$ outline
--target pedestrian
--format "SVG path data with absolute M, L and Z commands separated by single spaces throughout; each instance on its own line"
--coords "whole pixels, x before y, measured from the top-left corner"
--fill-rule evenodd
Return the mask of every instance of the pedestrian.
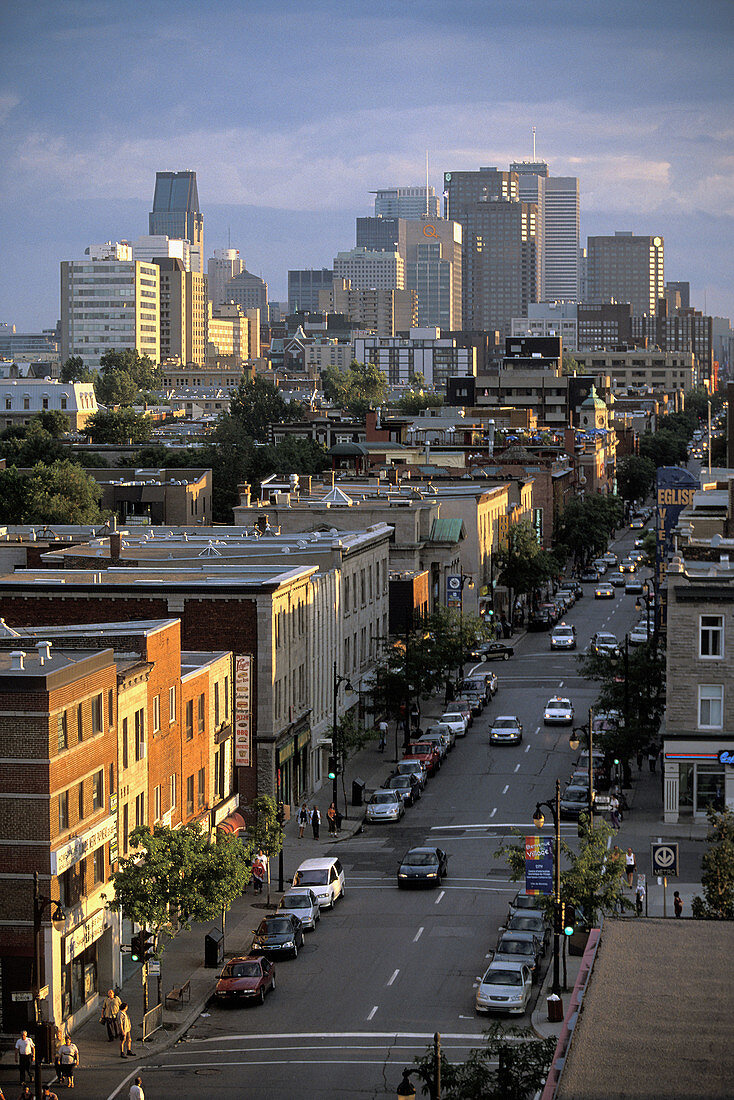
M 652 774 L 656 772 L 656 764 L 658 752 L 657 748 L 653 745 L 651 745 L 648 750 L 648 758 L 649 770 Z
M 111 1043 L 117 1036 L 117 1018 L 120 1007 L 120 999 L 115 993 L 113 989 L 109 989 L 102 1003 L 100 1021 L 106 1025 L 108 1040 Z
M 636 891 L 635 905 L 637 917 L 642 915 L 643 908 L 645 897 L 645 887 L 639 882 Z
M 123 1059 L 126 1055 L 126 1047 L 128 1056 L 133 1055 L 131 1034 L 132 1030 L 131 1023 L 128 1011 L 128 1006 L 127 1002 L 121 1002 L 117 1018 L 117 1024 L 120 1041 L 121 1056 Z
M 50 1089 L 50 1085 L 44 1085 L 42 1093 L 43 1100 L 59 1100 L 58 1095 Z
M 74 1088 L 74 1072 L 75 1068 L 79 1063 L 79 1052 L 77 1046 L 69 1036 L 58 1050 L 58 1054 L 60 1063 L 61 1075 L 59 1079 L 59 1085 L 64 1079 L 66 1082 L 66 1087 Z
M 643 761 L 643 752 L 640 748 L 637 753 L 637 761 L 638 771 L 642 771 Z
M 34 1100 L 33 1092 L 31 1090 L 30 1086 L 26 1084 L 23 1087 L 19 1095 L 18 1100 Z
M 129 1100 L 145 1100 L 142 1084 L 142 1079 L 140 1076 L 136 1076 L 134 1082 L 131 1086 L 129 1092 Z
M 679 919 L 682 915 L 683 907 L 683 903 L 678 890 L 674 891 L 673 901 L 675 917 Z
M 610 818 L 613 829 L 619 830 L 621 823 L 621 818 L 619 808 L 619 801 L 616 795 L 612 794 L 609 799 L 610 805 Z
M 327 819 L 329 835 L 336 836 L 337 831 L 336 824 L 336 819 L 337 813 L 335 803 L 332 801 L 327 811 Z
M 388 724 L 384 719 L 378 724 L 379 736 L 379 741 L 378 752 L 384 752 L 386 748 L 386 740 L 388 729 Z
M 303 839 L 305 827 L 308 822 L 309 816 L 306 803 L 304 802 L 299 812 L 298 818 L 299 834 L 299 839 Z
M 261 894 L 265 877 L 265 867 L 259 855 L 257 855 L 254 860 L 252 866 L 252 875 L 254 891 L 255 894 Z
M 500 619 L 500 638 L 506 638 L 509 636 L 508 631 L 508 625 L 506 617 L 504 613 L 503 613 Z
M 35 1046 L 33 1041 L 28 1035 L 27 1031 L 24 1029 L 15 1044 L 15 1059 L 19 1066 L 19 1080 L 21 1085 L 25 1083 L 26 1074 L 31 1085 L 33 1082 L 33 1076 L 31 1070 L 31 1064 L 34 1058 L 35 1052 Z
M 311 821 L 313 836 L 314 839 L 318 840 L 319 836 L 321 819 L 319 810 L 317 806 L 314 806 L 311 815 Z
M 633 884 L 633 877 L 636 871 L 636 863 L 635 856 L 631 847 L 628 847 L 625 856 L 625 869 L 627 877 L 628 885 L 631 889 Z

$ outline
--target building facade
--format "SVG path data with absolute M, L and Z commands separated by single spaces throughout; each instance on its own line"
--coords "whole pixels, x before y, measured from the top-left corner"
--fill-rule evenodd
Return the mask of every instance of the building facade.
M 62 383 L 55 379 L 25 379 L 0 379 L 0 420 L 6 428 L 28 424 L 35 415 L 47 411 L 61 411 L 68 417 L 71 431 L 82 431 L 86 422 L 98 409 L 93 383 Z
M 602 302 L 614 300 L 618 302 L 629 302 L 635 315 L 648 314 L 653 315 L 657 312 L 659 300 L 664 297 L 664 242 L 661 236 L 639 236 L 627 231 L 616 231 L 613 236 L 590 236 L 587 241 L 586 286 L 587 301 Z
M 228 282 L 246 269 L 238 249 L 226 248 L 228 249 L 215 249 L 213 256 L 209 259 L 207 267 L 208 277 L 208 294 L 213 306 L 217 307 L 229 300 L 225 294 L 225 288 Z
M 421 374 L 428 384 L 445 393 L 448 379 L 452 377 L 476 375 L 476 347 L 460 347 L 454 337 L 443 337 L 437 328 L 411 329 L 408 335 L 390 338 L 368 337 L 356 337 L 354 341 L 354 356 L 359 362 L 372 363 L 379 367 L 391 385 L 409 384 L 416 373 Z
M 203 215 L 199 209 L 199 204 L 196 171 L 169 172 L 156 172 L 153 208 L 149 215 L 149 235 L 188 240 L 190 247 L 191 270 L 205 274 L 203 246 Z
M 333 278 L 349 280 L 355 289 L 405 289 L 405 262 L 399 252 L 372 251 L 362 248 L 357 248 L 337 253 L 333 264 Z
M 436 195 L 434 187 L 428 186 L 386 188 L 375 191 L 374 212 L 376 217 L 411 218 L 419 218 L 425 216 L 432 218 L 440 218 L 440 200 Z
M 291 314 L 304 311 L 315 312 L 319 310 L 319 296 L 322 291 L 331 291 L 334 274 L 333 269 L 320 269 L 288 270 L 288 309 Z
M 510 165 L 510 171 L 518 174 L 520 200 L 537 205 L 536 237 L 540 258 L 539 267 L 538 300 L 544 302 L 562 301 L 573 302 L 578 301 L 579 287 L 579 255 L 580 209 L 579 178 L 550 176 L 546 162 L 515 162 Z

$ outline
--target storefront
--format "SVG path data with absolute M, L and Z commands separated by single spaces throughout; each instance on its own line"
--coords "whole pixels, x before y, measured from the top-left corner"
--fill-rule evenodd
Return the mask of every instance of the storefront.
M 309 794 L 311 783 L 309 771 L 309 753 L 311 737 L 310 727 L 301 725 L 277 750 L 277 774 L 276 797 L 287 805 L 296 805 Z
M 665 740 L 663 754 L 664 794 L 664 820 L 673 824 L 682 819 L 705 820 L 709 806 L 719 811 L 727 807 L 734 810 L 734 741 L 725 745 L 720 741 L 716 742 L 696 740 Z

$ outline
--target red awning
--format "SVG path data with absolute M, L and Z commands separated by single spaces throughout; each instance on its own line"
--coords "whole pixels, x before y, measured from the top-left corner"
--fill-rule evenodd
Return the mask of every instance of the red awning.
M 246 829 L 246 823 L 244 818 L 239 812 L 235 811 L 227 817 L 217 824 L 217 830 L 227 834 L 237 834 L 242 830 Z

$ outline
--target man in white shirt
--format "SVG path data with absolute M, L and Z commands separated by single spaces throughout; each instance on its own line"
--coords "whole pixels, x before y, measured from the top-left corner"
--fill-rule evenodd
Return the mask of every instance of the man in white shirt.
M 28 1078 L 29 1083 L 33 1084 L 33 1076 L 31 1070 L 31 1065 L 35 1053 L 35 1049 L 33 1041 L 28 1035 L 26 1030 L 23 1030 L 20 1038 L 16 1041 L 15 1048 L 15 1060 L 19 1064 L 20 1082 L 21 1085 L 25 1083 L 26 1073 Z
M 140 1076 L 136 1076 L 134 1083 L 131 1086 L 129 1092 L 129 1100 L 145 1100 L 142 1084 L 142 1080 Z

